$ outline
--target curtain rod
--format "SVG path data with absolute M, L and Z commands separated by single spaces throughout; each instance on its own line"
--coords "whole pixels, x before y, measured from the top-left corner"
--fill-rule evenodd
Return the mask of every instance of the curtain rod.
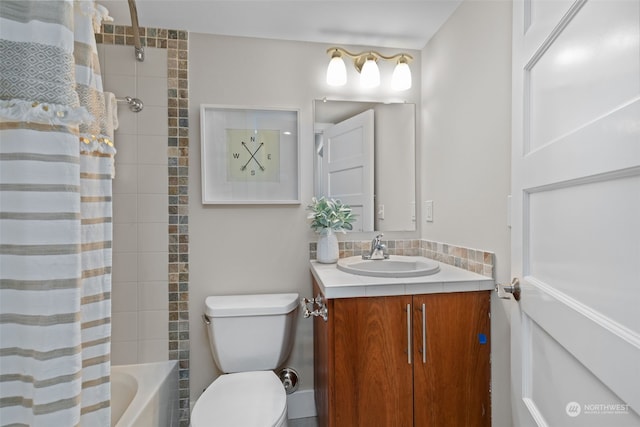
M 135 52 L 135 56 L 138 61 L 143 62 L 144 60 L 144 50 L 141 45 L 139 31 L 138 17 L 136 5 L 134 0 L 128 0 L 131 18 L 131 23 L 133 31 L 134 39 Z

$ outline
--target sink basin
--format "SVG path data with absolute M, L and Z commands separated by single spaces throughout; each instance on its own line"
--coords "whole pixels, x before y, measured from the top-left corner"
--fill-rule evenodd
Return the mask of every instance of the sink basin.
M 379 260 L 365 260 L 360 256 L 356 256 L 339 259 L 337 265 L 338 269 L 345 272 L 358 275 L 377 277 L 390 277 L 394 278 L 426 276 L 437 273 L 440 269 L 437 262 L 427 258 L 415 256 L 397 256 L 391 255 L 389 259 Z

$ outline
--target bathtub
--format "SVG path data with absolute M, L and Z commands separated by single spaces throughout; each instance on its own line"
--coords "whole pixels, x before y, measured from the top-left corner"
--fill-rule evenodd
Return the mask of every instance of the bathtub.
M 176 427 L 178 423 L 178 368 L 177 361 L 168 361 L 133 365 L 116 365 L 111 367 L 111 427 Z

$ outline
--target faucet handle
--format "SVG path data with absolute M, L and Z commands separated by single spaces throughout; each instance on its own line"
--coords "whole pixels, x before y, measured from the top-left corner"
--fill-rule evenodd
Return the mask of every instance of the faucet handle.
M 386 245 L 382 244 L 379 245 L 379 250 L 381 251 L 383 255 L 383 259 L 389 259 L 389 254 L 388 254 Z

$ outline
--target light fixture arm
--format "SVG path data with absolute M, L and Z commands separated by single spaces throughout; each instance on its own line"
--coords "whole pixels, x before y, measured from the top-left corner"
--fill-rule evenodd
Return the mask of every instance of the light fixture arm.
M 353 53 L 341 47 L 332 47 L 326 50 L 332 57 L 346 55 L 354 60 L 354 65 L 358 72 L 361 72 L 363 66 L 367 59 L 371 59 L 377 62 L 380 59 L 391 61 L 396 59 L 400 62 L 409 63 L 413 60 L 412 56 L 406 53 L 400 53 L 390 56 L 384 55 L 374 50 L 370 50 L 357 53 Z

